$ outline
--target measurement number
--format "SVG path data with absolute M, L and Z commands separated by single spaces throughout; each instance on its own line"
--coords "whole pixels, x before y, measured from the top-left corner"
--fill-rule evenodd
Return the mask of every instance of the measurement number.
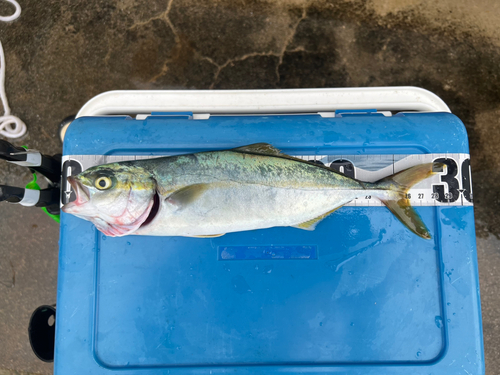
M 461 169 L 462 174 L 461 183 L 462 187 L 460 190 L 460 181 L 456 178 L 459 170 L 459 168 L 456 161 L 452 159 L 439 158 L 434 160 L 434 162 L 442 163 L 446 165 L 446 173 L 441 175 L 440 179 L 443 184 L 435 185 L 433 187 L 433 191 L 432 198 L 440 202 L 454 202 L 459 199 L 461 192 L 467 201 L 472 202 L 471 180 L 470 163 L 470 159 L 466 159 L 462 162 Z M 445 192 L 445 185 L 447 188 L 448 192 Z

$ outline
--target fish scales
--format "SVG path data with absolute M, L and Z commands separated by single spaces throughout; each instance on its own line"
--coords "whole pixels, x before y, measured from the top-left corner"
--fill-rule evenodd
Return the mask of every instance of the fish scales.
M 139 235 L 211 237 L 239 231 L 263 229 L 278 226 L 292 226 L 300 229 L 313 230 L 320 221 L 340 207 L 356 198 L 366 194 L 378 199 L 410 230 L 424 239 L 431 238 L 428 230 L 417 213 L 411 206 L 405 195 L 411 186 L 428 177 L 443 166 L 432 163 L 418 165 L 374 183 L 358 181 L 328 168 L 288 156 L 267 144 L 255 144 L 231 150 L 206 152 L 153 159 L 120 162 L 93 167 L 68 180 L 76 191 L 77 199 L 63 207 L 64 211 L 93 222 L 100 231 L 110 236 Z
M 276 187 L 288 188 L 349 189 L 363 190 L 363 186 L 355 180 L 326 168 L 305 162 L 273 156 L 248 154 L 229 151 L 219 151 L 177 156 L 164 158 L 152 159 L 123 163 L 137 163 L 138 166 L 142 166 L 156 176 L 161 187 L 168 191 L 195 183 L 208 183 L 220 181 L 237 181 L 242 183 L 257 184 Z

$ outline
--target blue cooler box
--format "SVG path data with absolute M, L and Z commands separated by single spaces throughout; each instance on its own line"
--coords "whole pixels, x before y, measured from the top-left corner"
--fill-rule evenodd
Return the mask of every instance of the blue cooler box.
M 484 374 L 484 364 L 477 261 L 467 136 L 463 123 L 450 113 L 403 113 L 387 117 L 380 113 L 338 113 L 334 118 L 317 115 L 215 116 L 198 121 L 187 115 L 156 114 L 139 121 L 126 116 L 77 118 L 70 126 L 64 141 L 64 175 L 76 174 L 89 163 L 232 148 L 267 141 L 287 154 L 315 159 L 359 178 L 383 167 L 395 169 L 399 160 L 444 160 L 446 165 L 429 195 L 416 208 L 432 234 L 432 240 L 424 240 L 408 231 L 387 209 L 375 201 L 354 202 L 323 220 L 313 232 L 288 227 L 232 233 L 212 239 L 134 236 L 110 238 L 97 231 L 94 224 L 63 213 L 61 223 L 55 355 L 55 374 L 174 374 L 265 373 L 420 374 Z

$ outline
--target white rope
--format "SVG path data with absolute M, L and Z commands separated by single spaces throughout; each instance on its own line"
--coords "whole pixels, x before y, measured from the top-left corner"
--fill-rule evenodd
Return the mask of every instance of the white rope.
M 17 1 L 13 0 L 4 0 L 12 4 L 15 8 L 15 13 L 10 16 L 0 16 L 0 21 L 6 22 L 13 21 L 19 17 L 21 13 L 21 8 Z
M 10 114 L 10 107 L 9 107 L 5 91 L 5 70 L 6 66 L 4 53 L 2 45 L 0 41 L 0 97 L 4 111 L 4 115 L 0 117 L 0 135 L 10 138 L 18 138 L 22 136 L 27 132 L 27 128 L 24 122 L 16 116 Z M 0 21 L 9 22 L 18 18 L 21 13 L 21 6 L 14 0 L 4 0 L 15 6 L 15 13 L 9 16 L 0 16 Z

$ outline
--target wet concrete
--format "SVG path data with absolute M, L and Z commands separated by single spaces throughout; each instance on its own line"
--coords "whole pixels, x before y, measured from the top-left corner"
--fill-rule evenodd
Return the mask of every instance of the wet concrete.
M 158 0 L 152 1 L 130 0 L 101 1 L 97 0 L 49 3 L 25 0 L 21 18 L 11 24 L 0 23 L 0 38 L 6 51 L 7 67 L 7 93 L 13 113 L 25 120 L 30 133 L 16 144 L 25 144 L 49 154 L 60 152 L 61 147 L 57 137 L 57 122 L 75 112 L 90 98 L 104 91 L 115 89 L 232 89 L 411 85 L 425 88 L 437 93 L 466 124 L 470 139 L 485 339 L 487 373 L 494 374 L 500 366 L 499 278 L 500 260 L 499 167 L 500 117 L 500 3 L 493 0 L 449 0 L 438 2 L 428 0 L 276 1 L 254 0 Z M 36 209 L 14 207 L 0 204 L 0 298 L 4 303 L 0 311 L 0 368 L 49 374 L 52 367 L 38 361 L 30 351 L 26 331 L 29 315 L 39 304 L 56 302 L 57 245 L 58 227 Z M 21 185 L 30 179 L 25 170 L 1 163 L 0 182 Z M 1 2 L 0 14 L 8 14 L 11 6 Z M 14 271 L 16 283 L 11 282 Z

